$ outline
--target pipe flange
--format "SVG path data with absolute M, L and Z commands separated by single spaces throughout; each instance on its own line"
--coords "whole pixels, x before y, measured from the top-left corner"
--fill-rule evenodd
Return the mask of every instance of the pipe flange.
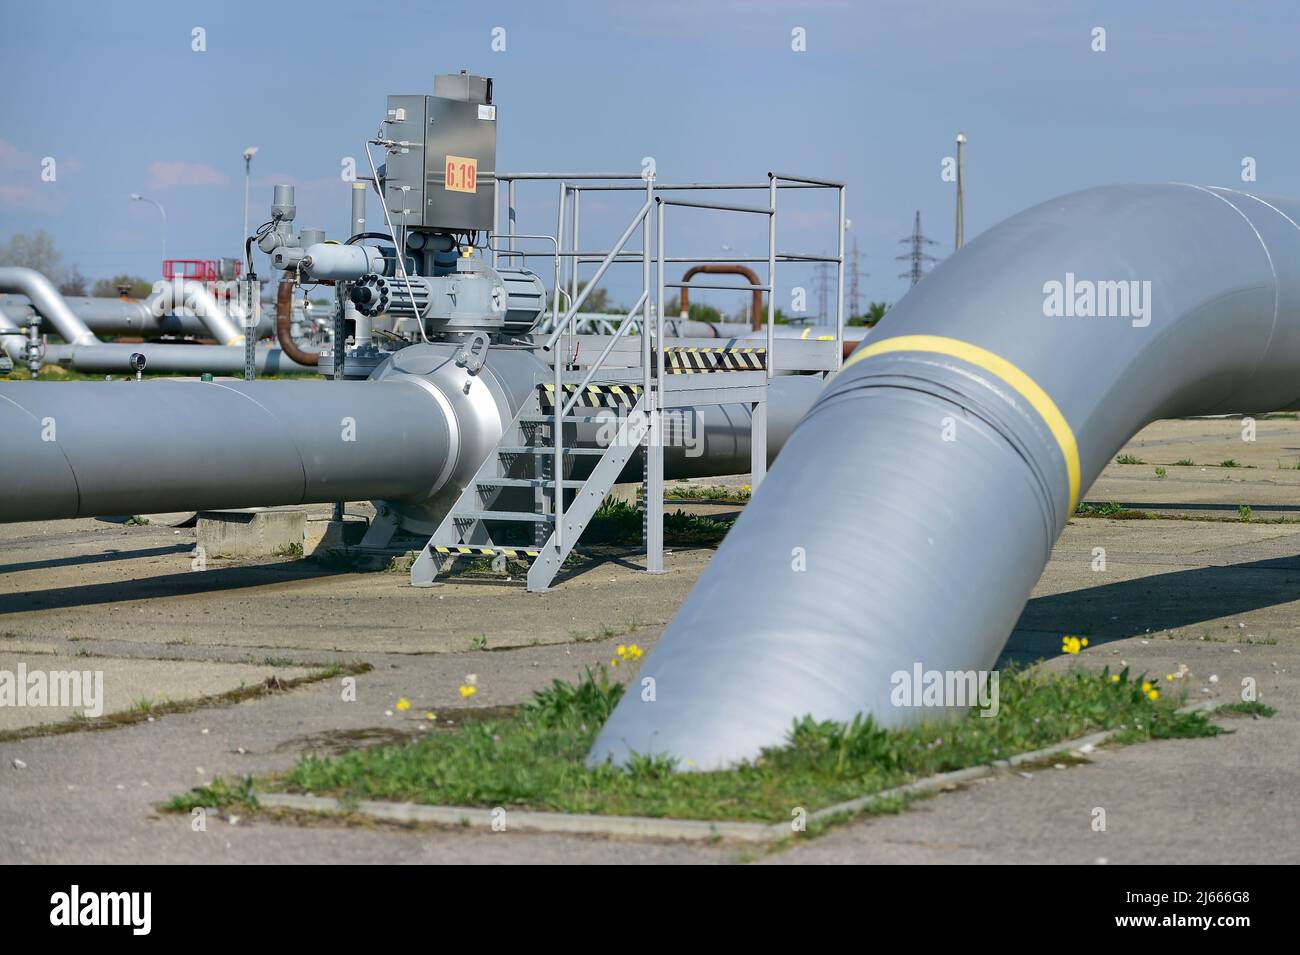
M 374 317 L 387 311 L 391 296 L 386 278 L 371 272 L 355 282 L 351 291 L 351 300 L 361 314 L 368 317 Z

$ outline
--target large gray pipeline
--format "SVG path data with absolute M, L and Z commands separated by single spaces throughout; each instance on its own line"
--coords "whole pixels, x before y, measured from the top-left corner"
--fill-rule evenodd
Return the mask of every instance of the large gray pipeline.
M 130 355 L 137 352 L 145 356 L 148 372 L 197 375 L 207 372 L 214 374 L 242 374 L 245 365 L 244 346 L 230 346 L 158 343 L 101 343 L 93 346 L 48 345 L 45 351 L 45 362 L 69 366 L 80 373 L 111 374 L 128 372 Z M 290 359 L 281 349 L 259 346 L 256 352 L 257 371 L 263 375 L 290 372 L 316 372 L 315 368 L 302 365 Z
M 145 300 L 127 299 L 114 297 L 63 296 L 65 304 L 97 335 L 166 336 L 206 337 L 213 334 L 207 325 L 187 309 L 154 308 L 155 296 Z M 19 295 L 0 296 L 0 307 L 16 322 L 21 322 L 37 312 L 29 300 Z M 264 337 L 274 331 L 273 308 L 268 305 L 262 309 L 257 332 L 258 337 Z
M 1132 435 L 1152 420 L 1179 416 L 1263 412 L 1296 405 L 1300 392 L 1300 203 L 1180 184 L 1101 187 L 1050 201 L 1001 223 L 940 265 L 892 309 L 796 428 L 775 467 L 646 661 L 638 678 L 656 681 L 653 703 L 637 692 L 626 695 L 597 739 L 590 758 L 625 760 L 630 753 L 668 753 L 700 769 L 746 760 L 783 741 L 798 716 L 844 721 L 864 712 L 886 726 L 905 725 L 941 713 L 891 696 L 915 671 L 987 671 L 994 665 L 1080 494 Z
M 377 382 L 61 382 L 0 385 L 0 432 L 6 445 L 0 464 L 0 522 L 152 512 L 327 502 L 364 499 L 419 500 L 431 494 L 446 465 L 450 442 L 447 426 L 423 387 L 407 379 Z
M 79 317 L 69 309 L 60 293 L 44 275 L 32 269 L 17 267 L 0 267 L 0 291 L 20 293 L 28 297 L 39 313 L 53 324 L 62 338 L 69 343 L 80 345 L 92 345 L 99 341 Z
M 23 328 L 18 325 L 3 307 L 0 307 L 0 348 L 10 359 L 16 368 L 25 362 L 27 335 Z
M 550 376 L 549 369 L 528 351 L 494 351 L 477 377 L 453 363 L 456 344 L 404 348 L 377 371 L 375 380 L 334 382 L 100 382 L 0 383 L 0 522 L 167 511 L 379 499 L 392 505 L 408 529 L 430 533 L 451 501 L 477 469 L 536 382 Z M 697 443 L 667 449 L 665 469 L 670 478 L 743 472 L 749 465 L 749 410 L 740 405 L 700 408 Z M 774 383 L 769 403 L 767 447 L 773 456 L 815 396 L 820 383 L 814 378 L 787 378 Z
M 227 346 L 242 345 L 245 337 L 242 325 L 245 318 L 243 307 L 232 297 L 227 300 L 225 305 L 219 303 L 203 282 L 185 279 L 177 279 L 171 282 L 163 283 L 156 294 L 149 299 L 149 307 L 156 314 L 164 314 L 179 308 L 188 309 L 201 320 L 219 344 Z

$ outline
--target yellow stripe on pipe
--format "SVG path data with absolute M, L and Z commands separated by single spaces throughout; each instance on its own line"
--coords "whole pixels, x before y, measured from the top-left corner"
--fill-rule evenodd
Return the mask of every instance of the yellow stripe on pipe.
M 952 338 L 930 335 L 905 335 L 879 341 L 858 350 L 845 361 L 841 370 L 874 355 L 903 351 L 938 353 L 960 359 L 982 368 L 1002 379 L 1020 394 L 1042 417 L 1058 444 L 1066 464 L 1069 484 L 1069 506 L 1071 513 L 1078 502 L 1081 478 L 1077 442 L 1070 426 L 1050 396 L 1028 375 L 1012 363 L 981 347 Z

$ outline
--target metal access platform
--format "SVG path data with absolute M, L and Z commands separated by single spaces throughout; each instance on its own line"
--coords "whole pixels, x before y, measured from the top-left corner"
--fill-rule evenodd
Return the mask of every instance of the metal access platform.
M 502 183 L 505 187 L 505 228 L 488 235 L 493 266 L 503 259 L 526 266 L 527 259 L 552 258 L 552 310 L 531 340 L 553 371 L 548 380 L 540 381 L 411 566 L 412 584 L 430 587 L 461 558 L 491 556 L 530 560 L 527 587 L 534 592 L 547 590 L 595 513 L 636 458 L 641 459 L 647 573 L 663 572 L 664 450 L 672 444 L 676 411 L 712 405 L 747 405 L 751 412 L 751 484 L 756 490 L 766 473 L 767 384 L 776 373 L 831 374 L 841 366 L 844 319 L 845 185 L 835 181 L 769 172 L 767 183 L 662 183 L 642 174 L 497 174 L 494 181 L 494 222 L 502 223 Z M 766 334 L 757 338 L 693 338 L 677 335 L 677 323 L 663 314 L 666 290 L 686 287 L 666 278 L 667 265 L 709 263 L 766 264 L 763 284 L 691 283 L 689 287 L 767 293 Z M 765 218 L 767 227 L 766 257 L 671 256 L 665 249 L 666 215 L 676 207 Z M 777 265 L 792 262 L 836 265 L 835 335 L 817 339 L 784 338 L 776 335 Z M 778 250 L 779 194 L 788 189 L 830 190 L 837 197 L 837 254 L 829 256 Z M 605 250 L 581 248 L 581 199 L 589 192 L 635 192 L 645 199 L 613 247 Z M 601 334 L 580 334 L 581 309 L 611 267 L 640 265 L 642 292 L 621 321 L 602 315 Z M 556 233 L 524 233 L 517 230 L 517 187 L 524 182 L 558 183 Z M 742 191 L 763 193 L 765 205 L 742 204 L 729 198 Z M 505 540 L 531 525 L 531 545 Z M 583 265 L 596 266 L 588 279 L 582 275 Z M 627 248 L 640 231 L 640 249 Z

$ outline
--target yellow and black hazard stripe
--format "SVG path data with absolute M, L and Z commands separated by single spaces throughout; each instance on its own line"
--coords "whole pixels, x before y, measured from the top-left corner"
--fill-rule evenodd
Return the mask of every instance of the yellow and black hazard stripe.
M 541 551 L 493 546 L 471 545 L 459 545 L 441 546 L 435 545 L 432 549 L 436 554 L 461 556 L 476 555 L 503 555 L 510 558 L 537 557 Z
M 766 368 L 766 349 L 762 347 L 740 347 L 736 346 L 700 347 L 675 346 L 665 349 L 666 372 L 672 374 L 706 373 L 732 371 L 760 371 Z
M 604 407 L 616 409 L 630 409 L 637 403 L 641 390 L 640 386 L 625 384 L 588 384 L 582 391 L 577 405 L 587 407 Z M 552 384 L 541 385 L 539 397 L 543 411 L 550 412 L 555 408 L 554 392 L 556 387 Z M 566 398 L 573 395 L 578 385 L 574 384 L 563 385 Z

